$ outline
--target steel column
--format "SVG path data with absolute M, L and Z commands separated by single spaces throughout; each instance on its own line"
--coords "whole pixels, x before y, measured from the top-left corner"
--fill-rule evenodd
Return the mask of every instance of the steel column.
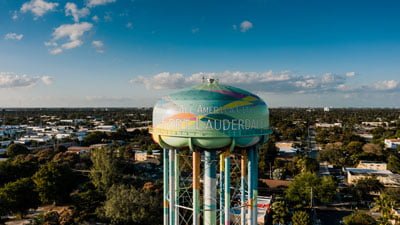
M 257 213 L 257 209 L 256 204 L 257 206 L 257 200 L 255 196 L 254 190 L 256 189 L 256 185 L 255 184 L 257 177 L 256 172 L 257 174 L 256 161 L 256 149 L 255 147 L 251 147 L 248 151 L 249 155 L 248 166 L 248 200 L 248 215 L 249 213 L 248 220 L 248 224 L 251 225 L 255 225 L 256 223 L 257 217 L 256 219 Z
M 175 222 L 175 173 L 175 152 L 174 150 L 170 150 L 169 153 L 169 175 L 170 173 L 169 180 L 169 218 L 170 224 L 168 225 L 177 225 Z
M 226 152 L 222 152 L 219 156 L 220 156 L 219 164 L 220 168 L 220 178 L 219 182 L 220 188 L 219 194 L 220 192 L 220 202 L 219 206 L 220 208 L 219 210 L 220 214 L 219 219 L 220 217 L 220 225 L 224 225 L 224 221 L 225 215 L 224 217 L 225 210 L 224 212 L 225 202 L 225 191 L 226 187 L 224 182 L 225 182 L 225 159 L 226 155 L 225 157 Z
M 192 156 L 193 154 L 193 203 L 193 225 L 200 225 L 200 167 L 201 157 L 200 152 L 196 151 L 193 151 Z
M 230 216 L 231 200 L 230 192 L 231 180 L 230 171 L 231 167 L 230 150 L 228 150 L 225 155 L 224 162 L 225 169 L 224 190 L 225 193 L 224 194 L 225 199 L 224 202 L 225 203 L 224 210 L 224 217 L 225 224 L 223 225 L 230 225 Z
M 255 223 L 253 224 L 257 224 L 258 222 L 258 146 L 254 146 L 253 148 L 254 154 L 254 164 L 253 162 L 254 168 L 253 166 L 254 171 L 253 190 L 254 201 L 253 216 L 255 220 Z
M 169 154 L 169 150 L 165 148 L 163 150 L 163 223 L 164 225 L 168 225 L 169 223 L 169 198 Z
M 216 195 L 216 150 L 205 150 L 204 173 L 204 189 L 203 187 L 204 193 L 204 225 L 216 225 L 216 202 L 217 204 Z
M 247 153 L 245 149 L 244 148 L 241 152 L 241 186 L 240 190 L 241 196 L 241 225 L 246 225 L 246 212 L 247 208 L 246 195 L 245 190 L 246 192 L 245 186 L 247 174 Z
M 175 224 L 178 225 L 179 223 L 179 208 L 175 206 L 179 205 L 180 187 L 179 183 L 180 179 L 179 154 L 179 152 L 176 148 L 174 151 L 174 167 L 175 173 L 174 171 L 175 180 L 174 178 L 175 196 L 175 201 L 174 199 L 175 207 Z

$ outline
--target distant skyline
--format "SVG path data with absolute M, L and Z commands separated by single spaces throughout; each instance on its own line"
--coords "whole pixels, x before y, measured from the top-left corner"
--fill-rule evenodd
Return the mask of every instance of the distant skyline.
M 232 1 L 190 0 L 73 0 L 69 1 L 43 0 L 0 0 L 0 107 L 151 107 L 158 98 L 182 88 L 200 83 L 203 76 L 218 78 L 221 83 L 241 87 L 258 94 L 272 107 L 400 107 L 400 1 L 385 1 L 255 0 Z

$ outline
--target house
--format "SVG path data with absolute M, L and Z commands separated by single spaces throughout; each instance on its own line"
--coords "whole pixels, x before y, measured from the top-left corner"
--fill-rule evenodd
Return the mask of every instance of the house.
M 400 138 L 396 138 L 398 139 L 386 139 L 384 140 L 385 148 L 390 149 L 396 150 L 398 147 L 399 145 L 400 147 Z

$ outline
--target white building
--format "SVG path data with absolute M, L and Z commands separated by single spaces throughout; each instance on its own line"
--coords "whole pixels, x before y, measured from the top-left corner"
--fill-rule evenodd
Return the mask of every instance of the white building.
M 317 128 L 327 128 L 338 127 L 342 127 L 342 123 L 316 123 L 315 126 Z
M 391 149 L 395 149 L 393 150 L 397 149 L 398 146 L 400 146 L 400 140 L 399 138 L 397 139 L 385 139 L 384 142 L 386 148 Z

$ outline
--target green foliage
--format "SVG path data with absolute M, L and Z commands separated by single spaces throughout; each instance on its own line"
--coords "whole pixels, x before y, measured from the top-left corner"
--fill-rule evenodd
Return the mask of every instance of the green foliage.
M 391 211 L 395 204 L 394 200 L 388 195 L 386 193 L 382 193 L 379 197 L 374 198 L 374 209 L 380 212 L 381 215 L 379 219 L 380 224 L 389 224 L 389 220 L 393 218 Z
M 377 223 L 375 219 L 371 216 L 365 213 L 357 212 L 355 212 L 343 218 L 343 221 L 345 225 L 377 225 Z
M 29 154 L 30 151 L 29 150 L 25 145 L 21 144 L 12 144 L 7 147 L 6 155 L 9 157 L 14 157 L 18 155 L 24 154 Z
M 400 173 L 400 160 L 397 154 L 390 154 L 388 158 L 387 169 L 394 173 Z
M 66 201 L 75 185 L 76 180 L 74 174 L 68 165 L 64 164 L 58 164 L 51 162 L 44 165 L 34 174 L 32 178 L 36 186 L 36 190 L 38 191 L 40 199 L 42 203 L 58 203 Z
M 268 172 L 269 174 L 270 167 L 269 169 L 270 164 L 272 165 L 278 153 L 278 150 L 276 146 L 275 147 L 275 142 L 271 139 L 269 139 L 267 143 L 260 147 L 259 152 L 259 170 L 260 176 L 265 176 Z
M 86 136 L 85 137 L 83 141 L 86 146 L 102 143 L 103 138 L 104 139 L 107 139 L 108 137 L 104 132 L 100 132 L 96 131 L 97 132 L 92 132 L 90 133 Z
M 300 172 L 318 172 L 319 166 L 319 165 L 318 161 L 312 158 L 306 157 L 300 157 L 295 159 L 295 163 L 297 168 Z
M 22 178 L 12 182 L 8 183 L 0 189 L 0 216 L 6 214 L 17 214 L 23 216 L 31 208 L 35 208 L 38 206 L 39 202 L 37 193 L 34 190 L 34 184 L 30 178 Z
M 358 201 L 367 200 L 371 200 L 371 193 L 376 192 L 380 192 L 385 187 L 374 177 L 367 177 L 369 178 L 365 178 L 359 179 L 352 189 L 354 195 Z
M 73 193 L 71 195 L 72 202 L 76 209 L 76 221 L 81 222 L 85 220 L 90 216 L 94 215 L 97 207 L 103 204 L 103 203 L 105 199 L 104 195 L 100 193 L 95 189 L 90 187 L 88 188 L 85 187 L 83 190 L 80 190 Z
M 309 216 L 307 212 L 303 211 L 297 211 L 293 213 L 292 220 L 292 225 L 311 225 L 310 217 Z
M 119 180 L 120 173 L 118 169 L 117 159 L 112 148 L 100 148 L 92 151 L 91 158 L 93 165 L 90 172 L 90 177 L 95 187 L 102 191 L 106 191 L 115 183 Z
M 0 186 L 1 186 L 9 182 L 15 181 L 15 180 L 26 177 L 30 177 L 36 172 L 38 168 L 38 164 L 37 163 L 36 158 L 29 154 L 30 155 L 18 155 L 15 157 L 6 161 L 2 162 L 0 162 Z
M 316 174 L 308 172 L 300 174 L 296 176 L 289 186 L 285 193 L 287 199 L 297 207 L 303 207 L 310 204 L 311 198 L 311 191 L 312 189 L 314 199 L 319 201 L 323 203 L 327 203 L 333 200 L 336 192 L 336 185 L 332 178 L 330 177 L 319 178 Z
M 104 205 L 103 212 L 105 217 L 109 219 L 112 224 L 144 224 L 142 225 L 158 224 L 154 221 L 162 221 L 161 214 L 161 210 L 162 203 L 161 196 L 157 194 L 150 191 L 142 190 L 138 190 L 132 186 L 122 185 L 115 185 L 110 188 L 107 194 L 107 199 Z
M 271 208 L 272 206 L 272 210 L 273 216 L 272 214 L 273 224 L 280 224 L 278 225 L 284 224 L 286 223 L 289 212 L 289 211 L 284 201 L 280 200 L 273 202 Z

